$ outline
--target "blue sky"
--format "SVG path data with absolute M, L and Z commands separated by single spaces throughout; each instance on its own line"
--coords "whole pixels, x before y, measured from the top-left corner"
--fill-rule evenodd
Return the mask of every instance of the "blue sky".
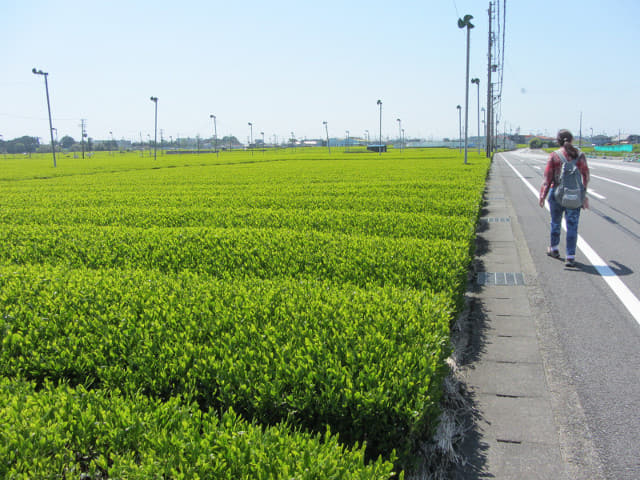
M 48 122 L 43 78 L 30 73 L 33 66 L 48 72 L 54 125 L 61 135 L 80 137 L 80 118 L 87 119 L 89 137 L 97 139 L 117 138 L 136 139 L 153 135 L 153 95 L 158 97 L 158 126 L 166 137 L 212 135 L 211 113 L 217 115 L 218 137 L 231 134 L 246 142 L 251 121 L 256 139 L 262 130 L 267 138 L 289 136 L 313 138 L 324 136 L 322 121 L 327 120 L 330 136 L 363 136 L 365 129 L 378 136 L 378 99 L 383 100 L 383 136 L 397 136 L 399 117 L 407 137 L 438 138 L 458 136 L 458 103 L 464 106 L 466 34 L 457 25 L 457 18 L 471 13 L 475 27 L 471 32 L 471 77 L 480 77 L 481 104 L 486 104 L 488 0 L 306 1 L 287 0 L 227 2 L 191 0 L 176 1 L 6 0 L 0 3 L 0 133 L 5 140 L 23 135 L 40 136 L 48 144 Z M 593 0 L 539 1 L 506 0 L 506 33 L 501 130 L 554 134 L 560 127 L 578 131 L 581 111 L 583 115 L 583 133 L 640 133 L 640 80 L 637 47 L 640 43 L 640 3 L 636 0 Z M 469 130 L 474 136 L 477 130 L 477 86 L 470 86 Z

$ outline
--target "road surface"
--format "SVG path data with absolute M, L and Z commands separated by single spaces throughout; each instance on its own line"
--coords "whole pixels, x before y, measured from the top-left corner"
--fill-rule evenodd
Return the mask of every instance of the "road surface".
M 536 268 L 541 289 L 562 350 L 562 373 L 575 387 L 598 456 L 608 479 L 640 479 L 640 300 L 640 164 L 614 159 L 588 159 L 592 179 L 588 187 L 591 210 L 582 210 L 579 227 L 579 242 L 575 269 L 565 267 L 564 262 L 546 256 L 545 252 L 549 242 L 549 211 L 538 206 L 538 195 L 548 153 L 520 150 L 497 154 L 493 161 L 502 163 L 506 194 L 510 196 Z M 565 235 L 563 230 L 560 249 L 563 258 Z

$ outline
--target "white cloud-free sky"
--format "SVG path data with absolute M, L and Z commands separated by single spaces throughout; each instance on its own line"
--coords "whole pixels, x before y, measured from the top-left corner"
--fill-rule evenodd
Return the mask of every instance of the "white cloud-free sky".
M 24 135 L 41 136 L 44 144 L 49 142 L 47 111 L 43 77 L 31 74 L 32 67 L 47 71 L 54 125 L 61 136 L 80 137 L 80 118 L 87 119 L 88 135 L 95 139 L 121 138 L 134 139 L 153 137 L 153 95 L 158 97 L 158 125 L 165 137 L 212 136 L 213 124 L 209 114 L 217 115 L 218 137 L 231 134 L 246 142 L 251 121 L 255 139 L 263 130 L 266 138 L 290 136 L 313 138 L 324 137 L 323 121 L 327 120 L 330 137 L 361 136 L 369 129 L 372 138 L 378 134 L 378 98 L 383 101 L 383 136 L 397 137 L 399 117 L 407 137 L 438 138 L 458 136 L 458 103 L 464 106 L 466 33 L 457 26 L 458 17 L 472 14 L 470 77 L 480 77 L 481 106 L 486 104 L 488 27 L 488 0 L 363 0 L 181 1 L 7 0 L 0 2 L 0 134 L 6 140 Z M 581 111 L 584 133 L 640 133 L 640 69 L 637 52 L 640 41 L 640 2 L 634 0 L 507 1 L 501 130 L 554 134 L 559 127 L 578 131 Z M 477 87 L 470 85 L 469 134 L 477 133 Z

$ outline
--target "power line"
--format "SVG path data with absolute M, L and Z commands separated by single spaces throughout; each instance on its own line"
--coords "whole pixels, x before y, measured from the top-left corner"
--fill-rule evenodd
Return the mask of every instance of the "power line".
M 459 17 L 460 17 L 457 7 L 456 2 L 455 0 L 452 0 L 452 2 L 454 6 L 456 12 L 456 16 Z
M 11 118 L 16 118 L 30 120 L 45 120 L 49 117 L 37 117 L 20 115 L 8 113 L 0 113 L 0 116 Z M 56 117 L 52 117 L 53 120 L 58 121 L 73 121 L 77 119 L 75 118 L 68 118 Z
M 505 46 L 506 40 L 506 0 L 491 0 L 489 7 L 489 70 L 497 75 L 494 81 L 490 72 L 488 82 L 488 100 L 487 110 L 491 113 L 488 122 L 488 126 L 491 125 L 491 129 L 495 128 L 497 130 L 491 132 L 493 137 L 498 134 L 497 125 L 502 121 L 502 99 L 504 79 Z M 495 20 L 495 33 L 492 29 L 492 24 Z
M 500 2 L 498 0 L 497 4 L 498 6 L 497 17 L 498 25 L 498 42 L 496 42 L 499 46 L 498 50 L 499 60 L 498 67 L 500 70 L 500 75 L 498 83 L 498 93 L 497 97 L 499 102 L 499 107 L 498 112 L 501 117 L 501 102 L 503 90 L 504 76 L 505 41 L 506 35 L 506 0 L 503 0 L 502 7 L 502 13 L 500 10 Z M 500 46 L 500 36 L 502 37 Z

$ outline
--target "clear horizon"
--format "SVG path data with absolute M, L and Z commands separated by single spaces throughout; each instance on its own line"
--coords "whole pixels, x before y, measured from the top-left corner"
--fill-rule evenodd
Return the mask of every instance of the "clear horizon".
M 213 136 L 212 113 L 217 117 L 217 136 L 234 135 L 244 144 L 252 122 L 254 139 L 264 132 L 266 137 L 326 138 L 323 122 L 327 120 L 330 138 L 344 138 L 348 129 L 351 137 L 379 136 L 378 98 L 382 100 L 382 136 L 396 138 L 399 133 L 399 117 L 407 138 L 441 139 L 458 137 L 459 118 L 456 105 L 464 106 L 466 33 L 456 25 L 458 18 L 472 14 L 470 78 L 479 77 L 480 106 L 486 108 L 488 1 L 448 0 L 428 6 L 412 0 L 391 5 L 382 1 L 312 4 L 281 0 L 269 3 L 219 4 L 190 0 L 177 5 L 168 1 L 127 3 L 120 0 L 100 5 L 71 0 L 52 3 L 41 0 L 29 0 L 0 6 L 3 41 L 0 46 L 5 68 L 0 84 L 0 134 L 5 141 L 24 135 L 40 137 L 42 143 L 49 144 L 49 129 L 43 77 L 30 72 L 33 67 L 47 72 L 53 120 L 59 139 L 67 135 L 79 140 L 81 119 L 87 119 L 87 135 L 95 140 L 134 139 L 153 137 L 154 105 L 149 97 L 158 96 L 158 137 L 201 137 Z M 640 4 L 631 0 L 565 2 L 561 9 L 548 0 L 539 1 L 535 7 L 499 0 L 501 8 L 506 5 L 504 80 L 499 131 L 552 135 L 560 128 L 568 128 L 578 137 L 582 112 L 582 134 L 640 134 L 640 121 L 633 107 L 640 96 L 635 48 L 640 40 Z M 469 136 L 477 136 L 477 86 L 469 85 Z

